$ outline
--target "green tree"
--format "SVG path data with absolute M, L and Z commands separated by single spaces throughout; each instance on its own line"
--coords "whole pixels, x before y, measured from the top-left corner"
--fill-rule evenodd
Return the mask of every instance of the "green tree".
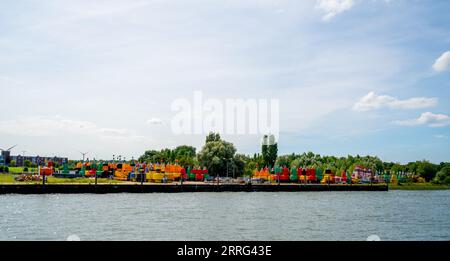
M 274 166 L 277 159 L 278 149 L 277 142 L 276 144 L 275 139 L 273 135 L 264 135 L 261 150 L 264 161 L 265 166 L 273 167 Z
M 173 162 L 174 161 L 174 157 L 171 149 L 165 148 L 166 149 L 162 149 L 159 154 L 158 154 L 156 158 L 158 162 L 167 163 Z
M 192 167 L 196 165 L 195 162 L 195 158 L 187 155 L 183 155 L 178 157 L 177 156 L 178 164 L 185 167 Z
M 251 160 L 247 162 L 244 168 L 244 171 L 243 176 L 247 177 L 251 177 L 253 175 L 253 171 L 256 169 L 259 169 L 258 166 L 257 162 L 253 160 Z
M 233 166 L 234 168 L 233 170 L 236 178 L 237 177 L 248 176 L 248 173 L 245 173 L 245 169 L 246 165 L 250 162 L 250 158 L 243 154 L 236 154 L 233 161 L 234 162 Z
M 275 165 L 280 166 L 285 166 L 289 168 L 290 168 L 291 163 L 292 159 L 291 161 L 291 156 L 289 155 L 283 155 L 285 156 L 281 156 L 277 157 L 275 164 Z
M 16 167 L 16 161 L 15 160 L 11 160 L 9 165 L 11 166 L 9 167 Z
M 143 155 L 138 158 L 138 161 L 142 162 L 146 162 L 150 163 L 151 162 L 155 162 L 155 159 L 159 152 L 155 150 L 146 150 Z
M 24 162 L 24 166 L 28 168 L 32 167 L 31 166 L 31 161 L 29 160 L 25 160 Z
M 437 173 L 436 176 L 433 180 L 434 183 L 439 183 L 450 184 L 450 163 L 448 163 L 444 165 L 443 166 Z
M 433 164 L 427 161 L 424 160 L 416 163 L 418 163 L 417 169 L 417 173 L 427 181 L 429 181 L 433 179 L 438 171 L 438 165 Z
M 419 164 L 416 162 L 409 162 L 406 166 L 407 171 L 413 174 L 417 174 L 418 166 Z
M 277 143 L 276 143 L 272 145 L 268 145 L 267 163 L 269 166 L 273 166 L 274 165 L 277 158 L 278 150 Z
M 176 160 L 177 159 L 180 157 L 184 156 L 195 157 L 196 153 L 196 148 L 191 146 L 186 145 L 182 145 L 177 147 L 173 150 L 173 151 L 175 155 Z
M 200 165 L 208 168 L 209 172 L 213 175 L 226 176 L 228 171 L 230 170 L 230 166 L 232 167 L 234 163 L 234 156 L 236 152 L 236 149 L 232 143 L 225 141 L 220 139 L 220 135 L 218 134 L 211 133 L 206 137 L 206 142 L 202 149 L 197 156 Z
M 177 147 L 173 150 L 166 148 L 159 151 L 155 150 L 149 150 L 145 151 L 143 155 L 138 158 L 138 161 L 143 162 L 149 162 L 147 163 L 154 162 L 173 163 L 177 161 L 180 165 L 185 166 L 191 166 L 195 165 L 196 148 L 191 146 L 186 145 L 182 145 Z
M 221 139 L 220 134 L 218 133 L 210 132 L 207 136 L 205 142 L 205 144 L 209 142 L 216 141 L 220 141 Z

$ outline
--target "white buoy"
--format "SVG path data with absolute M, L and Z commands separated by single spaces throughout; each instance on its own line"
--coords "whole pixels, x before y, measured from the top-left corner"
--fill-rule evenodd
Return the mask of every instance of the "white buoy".
M 367 237 L 367 241 L 381 241 L 381 238 L 377 235 L 371 235 Z
M 76 235 L 71 235 L 67 237 L 66 241 L 81 241 L 80 237 Z

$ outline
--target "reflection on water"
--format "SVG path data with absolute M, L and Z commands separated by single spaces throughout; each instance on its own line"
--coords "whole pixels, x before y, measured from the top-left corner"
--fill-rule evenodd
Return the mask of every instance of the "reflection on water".
M 92 194 L 58 195 L 0 195 L 0 240 L 99 240 L 367 240 L 369 236 L 375 235 L 384 240 L 450 240 L 450 190 L 445 191 L 401 191 L 379 192 L 342 192 L 230 193 L 130 194 L 114 194 L 96 195 Z

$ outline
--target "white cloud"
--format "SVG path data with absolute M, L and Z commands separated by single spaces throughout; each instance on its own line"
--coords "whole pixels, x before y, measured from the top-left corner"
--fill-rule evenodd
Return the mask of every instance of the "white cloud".
M 448 115 L 442 114 L 436 114 L 429 112 L 423 112 L 418 118 L 409 120 L 398 121 L 394 121 L 394 123 L 400 125 L 405 126 L 409 126 L 426 125 L 430 127 L 443 127 L 449 125 L 450 125 L 450 118 Z
M 387 107 L 387 108 L 410 109 L 415 109 L 431 107 L 437 105 L 437 98 L 415 97 L 408 99 L 404 100 L 400 100 L 394 97 L 386 95 L 378 95 L 373 92 L 369 92 L 368 94 L 361 98 L 358 102 L 353 105 L 353 110 L 358 111 L 366 111 L 378 109 Z
M 19 84 L 21 83 L 15 79 L 12 78 L 7 76 L 1 75 L 0 76 L 0 82 L 2 82 L 2 81 L 6 83 Z
M 316 122 L 321 122 L 320 129 L 329 125 L 323 121 L 331 113 L 343 111 L 355 103 L 352 93 L 364 94 L 371 90 L 366 86 L 384 86 L 377 91 L 383 94 L 419 77 L 414 71 L 406 73 L 411 63 L 410 58 L 417 58 L 418 53 L 410 53 L 399 45 L 386 45 L 383 35 L 389 38 L 398 19 L 391 20 L 383 14 L 358 21 L 362 24 L 356 28 L 349 27 L 342 30 L 324 30 L 317 20 L 329 20 L 353 12 L 361 1 L 297 1 L 213 1 L 203 5 L 201 1 L 169 5 L 166 1 L 137 1 L 105 0 L 95 1 L 81 0 L 77 1 L 46 1 L 42 4 L 30 3 L 30 8 L 24 8 L 13 0 L 2 9 L 11 11 L 4 14 L 9 29 L 2 33 L 0 44 L 0 66 L 5 68 L 0 74 L 23 82 L 22 86 L 15 87 L 7 78 L 0 79 L 0 88 L 9 98 L 2 101 L 0 105 L 5 113 L 0 116 L 0 120 L 19 119 L 18 115 L 47 115 L 56 110 L 62 115 L 95 123 L 94 130 L 103 127 L 134 129 L 128 135 L 136 133 L 151 136 L 154 141 L 148 145 L 116 138 L 114 142 L 100 138 L 98 132 L 91 130 L 89 136 L 72 134 L 74 130 L 68 130 L 46 138 L 20 137 L 23 128 L 13 135 L 0 135 L 0 142 L 25 144 L 31 150 L 52 152 L 64 146 L 73 144 L 83 150 L 95 150 L 105 158 L 116 151 L 136 155 L 149 148 L 160 148 L 182 144 L 203 145 L 204 136 L 176 136 L 164 125 L 149 125 L 146 121 L 154 116 L 166 120 L 171 118 L 170 101 L 180 97 L 191 97 L 193 89 L 202 89 L 208 97 L 221 99 L 234 98 L 279 98 L 281 107 L 280 127 L 294 137 L 297 133 L 316 132 Z M 235 143 L 239 150 L 251 153 L 258 150 L 257 141 L 239 137 Z M 407 29 L 394 32 L 403 37 L 412 37 Z M 104 132 L 122 137 L 126 134 L 105 128 Z M 342 115 L 347 118 L 365 118 L 362 113 L 358 115 Z M 324 135 L 329 136 L 336 132 L 333 125 Z M 223 15 L 217 17 L 218 10 L 222 10 Z M 373 128 L 364 124 L 361 129 Z M 24 70 L 21 65 L 31 69 Z
M 69 135 L 81 135 L 90 136 L 98 138 L 115 139 L 146 139 L 145 137 L 136 135 L 134 131 L 122 128 L 106 128 L 97 126 L 95 123 L 87 121 L 82 121 L 69 119 L 59 116 L 48 117 L 42 116 L 36 116 L 34 117 L 30 117 L 4 121 L 0 121 L 0 132 L 8 134 L 33 137 L 49 137 Z
M 328 21 L 335 17 L 338 14 L 348 10 L 352 8 L 354 4 L 354 0 L 317 0 L 316 3 L 316 9 L 320 9 L 324 14 L 325 15 L 321 18 L 325 21 Z
M 444 52 L 440 57 L 435 60 L 435 62 L 432 67 L 437 72 L 442 72 L 450 68 L 450 51 L 446 51 L 448 52 Z
M 442 134 L 438 134 L 434 136 L 435 138 L 440 139 L 446 139 L 449 137 L 447 136 Z
M 152 118 L 148 120 L 147 119 L 147 123 L 151 125 L 159 125 L 163 124 L 163 121 L 161 119 L 157 118 Z

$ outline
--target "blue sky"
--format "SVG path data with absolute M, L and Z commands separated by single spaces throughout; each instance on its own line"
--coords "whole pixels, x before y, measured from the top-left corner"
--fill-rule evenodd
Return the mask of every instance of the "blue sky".
M 170 131 L 171 101 L 180 97 L 190 99 L 195 90 L 202 91 L 207 98 L 275 98 L 280 100 L 280 153 L 311 151 L 322 154 L 340 155 L 355 154 L 380 156 L 383 160 L 404 162 L 426 158 L 434 162 L 450 161 L 450 45 L 450 3 L 446 1 L 367 0 L 254 1 L 126 1 L 122 0 L 100 1 L 17 0 L 3 1 L 0 5 L 0 117 L 0 148 L 18 144 L 13 154 L 61 155 L 76 159 L 82 157 L 77 151 L 90 151 L 90 158 L 111 158 L 112 154 L 137 157 L 147 148 L 157 149 L 185 144 L 201 147 L 205 135 L 175 135 Z M 260 135 L 226 135 L 226 139 L 233 141 L 240 152 L 251 153 L 259 151 Z

